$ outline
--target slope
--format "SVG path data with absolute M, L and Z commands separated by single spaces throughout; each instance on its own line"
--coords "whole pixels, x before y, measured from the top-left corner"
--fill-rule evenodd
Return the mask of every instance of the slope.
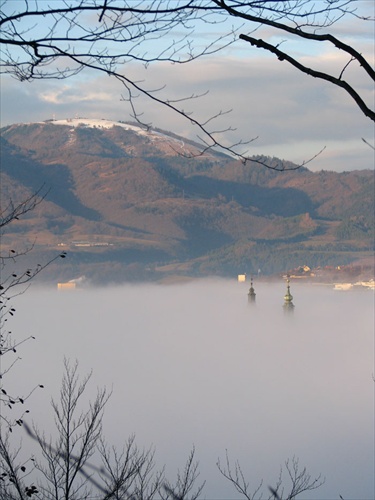
M 337 252 L 347 261 L 355 257 L 356 252 L 368 251 L 372 244 L 373 230 L 370 213 L 373 206 L 373 176 L 370 171 L 336 174 L 332 172 L 314 173 L 305 168 L 287 172 L 269 170 L 252 161 L 244 165 L 224 155 L 211 152 L 200 156 L 197 144 L 164 131 L 146 130 L 134 124 L 116 123 L 103 120 L 72 119 L 59 121 L 12 125 L 1 130 L 1 181 L 2 199 L 20 200 L 28 192 L 35 192 L 43 185 L 49 190 L 41 209 L 32 213 L 4 236 L 3 243 L 7 249 L 21 243 L 35 244 L 35 250 L 41 253 L 65 246 L 69 252 L 75 273 L 84 271 L 101 279 L 112 277 L 129 277 L 129 265 L 135 276 L 144 276 L 146 270 L 164 269 L 173 262 L 175 269 L 182 264 L 186 272 L 224 274 L 259 265 L 267 272 L 281 271 L 283 267 L 297 263 L 315 253 L 322 263 L 331 262 Z M 274 158 L 276 168 L 283 168 L 283 163 Z M 68 264 L 66 273 L 73 272 Z

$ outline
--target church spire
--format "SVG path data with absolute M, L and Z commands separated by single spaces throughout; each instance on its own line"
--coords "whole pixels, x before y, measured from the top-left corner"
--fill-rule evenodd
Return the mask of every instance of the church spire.
M 285 295 L 284 296 L 284 303 L 283 307 L 285 312 L 293 312 L 294 307 L 295 307 L 292 301 L 293 299 L 293 297 L 290 292 L 290 282 L 289 275 L 287 275 L 287 291 Z
M 256 294 L 253 285 L 253 279 L 251 276 L 250 288 L 248 294 L 248 303 L 255 303 L 256 298 Z

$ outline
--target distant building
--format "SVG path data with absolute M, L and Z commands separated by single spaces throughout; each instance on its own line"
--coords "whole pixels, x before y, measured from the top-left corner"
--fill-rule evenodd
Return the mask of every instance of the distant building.
M 293 312 L 295 306 L 294 305 L 292 301 L 293 301 L 293 297 L 290 292 L 290 280 L 288 275 L 287 280 L 287 291 L 284 297 L 284 303 L 283 307 L 285 312 L 289 313 Z
M 256 294 L 253 285 L 253 278 L 251 278 L 251 280 L 250 284 L 251 284 L 248 294 L 248 303 L 250 304 L 255 303 L 256 299 Z
M 57 285 L 57 289 L 60 290 L 64 290 L 66 291 L 75 289 L 83 286 L 86 282 L 87 281 L 85 276 L 80 276 L 79 278 L 73 279 L 67 282 L 58 283 Z
M 238 277 L 238 282 L 245 282 L 246 280 L 246 274 L 239 274 Z
M 334 286 L 334 290 L 346 291 L 351 289 L 353 288 L 353 284 L 351 283 L 336 283 Z
M 293 278 L 303 279 L 310 278 L 314 276 L 314 274 L 310 267 L 306 265 L 303 265 L 289 271 L 288 275 Z
M 65 291 L 72 290 L 76 288 L 76 283 L 74 282 L 67 282 L 63 283 L 58 283 L 57 285 L 57 289 L 61 291 Z

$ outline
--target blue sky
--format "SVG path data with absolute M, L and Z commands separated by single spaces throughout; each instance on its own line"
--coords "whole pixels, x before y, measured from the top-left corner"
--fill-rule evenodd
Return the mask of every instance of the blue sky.
M 146 69 L 140 64 L 126 64 L 124 71 L 150 88 L 166 87 L 158 95 L 169 99 L 210 91 L 205 97 L 184 104 L 186 110 L 194 112 L 193 116 L 203 121 L 221 111 L 232 110 L 212 125 L 217 130 L 231 126 L 235 131 L 221 134 L 220 138 L 226 145 L 258 137 L 246 148 L 249 154 L 264 154 L 294 161 L 298 163 L 309 158 L 325 147 L 324 152 L 308 166 L 313 170 L 346 170 L 374 168 L 374 152 L 361 139 L 373 142 L 374 123 L 367 119 L 343 90 L 301 74 L 285 62 L 280 62 L 274 57 L 239 40 L 220 52 L 185 65 L 172 65 L 168 63 L 154 63 Z M 1 126 L 13 123 L 79 116 L 106 118 L 114 120 L 131 120 L 129 105 L 120 99 L 124 91 L 120 83 L 113 78 L 85 70 L 75 77 L 65 80 L 47 80 L 21 83 L 7 76 L 1 77 Z M 338 75 L 347 61 L 343 54 L 333 50 L 326 44 L 307 45 L 301 41 L 295 42 L 284 36 L 282 48 L 300 56 L 305 64 L 319 63 L 319 69 L 333 69 Z M 193 139 L 197 137 L 198 131 L 188 121 L 140 96 L 136 101 L 137 108 L 146 122 Z M 339 22 L 330 30 L 363 53 L 373 65 L 374 59 L 374 24 L 348 17 Z M 374 100 L 374 85 L 352 66 L 347 73 L 349 80 L 360 88 L 369 102 Z M 218 24 L 208 29 L 207 25 L 197 26 L 193 38 L 198 45 L 224 31 L 230 25 Z M 372 2 L 357 2 L 364 13 L 373 10 Z M 254 36 L 269 33 L 265 28 Z M 282 39 L 268 38 L 272 43 Z

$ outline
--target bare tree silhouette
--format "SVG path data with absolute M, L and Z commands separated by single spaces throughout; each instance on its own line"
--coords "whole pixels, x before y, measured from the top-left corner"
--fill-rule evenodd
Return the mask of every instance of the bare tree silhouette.
M 12 387 L 8 387 L 7 376 L 20 359 L 18 352 L 19 348 L 25 343 L 36 338 L 30 335 L 20 339 L 14 337 L 8 322 L 16 313 L 16 309 L 12 306 L 12 299 L 16 296 L 25 292 L 33 279 L 55 260 L 66 257 L 65 252 L 57 255 L 48 261 L 20 272 L 15 272 L 13 265 L 32 250 L 33 245 L 20 249 L 12 249 L 0 252 L 0 406 L 0 497 L 11 500 L 15 498 L 20 499 L 28 498 L 37 493 L 36 487 L 27 483 L 28 478 L 34 467 L 31 460 L 20 457 L 21 444 L 15 445 L 11 442 L 11 437 L 15 428 L 23 427 L 25 415 L 29 413 L 26 404 L 35 390 L 43 388 L 42 383 L 27 389 L 21 394 L 16 394 Z M 0 206 L 0 235 L 2 238 L 9 224 L 16 224 L 18 220 L 37 207 L 43 200 L 47 191 L 43 187 L 19 203 L 9 200 Z M 0 200 L 4 203 L 4 197 Z M 24 381 L 26 386 L 28 381 Z
M 300 468 L 299 461 L 295 456 L 290 460 L 286 460 L 285 467 L 287 479 L 284 479 L 284 469 L 281 468 L 278 480 L 275 487 L 269 486 L 268 489 L 272 495 L 268 495 L 268 500 L 294 500 L 299 495 L 307 491 L 312 491 L 320 487 L 326 481 L 319 475 L 314 478 L 308 473 L 306 467 Z M 261 500 L 263 497 L 263 481 L 262 479 L 255 489 L 251 489 L 250 484 L 246 479 L 241 466 L 238 461 L 235 461 L 234 466 L 232 465 L 227 452 L 224 465 L 218 459 L 217 466 L 220 472 L 227 480 L 231 482 L 237 492 L 247 500 Z
M 36 386 L 23 395 L 14 395 L 6 385 L 6 375 L 18 361 L 18 348 L 28 340 L 34 340 L 32 335 L 17 341 L 9 330 L 8 321 L 16 312 L 11 300 L 16 296 L 25 292 L 31 281 L 53 262 L 60 258 L 65 258 L 66 253 L 62 252 L 46 262 L 20 272 L 16 272 L 12 264 L 32 250 L 33 245 L 20 249 L 11 249 L 0 253 L 0 271 L 1 275 L 0 286 L 0 357 L 1 361 L 0 368 L 0 405 L 3 411 L 0 412 L 0 422 L 9 429 L 22 425 L 22 416 L 25 410 L 16 418 L 5 412 L 4 407 L 13 410 L 16 405 L 23 406 L 31 395 L 40 385 Z M 9 224 L 14 224 L 25 215 L 36 208 L 43 200 L 46 194 L 46 189 L 42 188 L 17 204 L 12 200 L 8 200 L 5 206 L 0 206 L 0 235 L 2 238 Z

